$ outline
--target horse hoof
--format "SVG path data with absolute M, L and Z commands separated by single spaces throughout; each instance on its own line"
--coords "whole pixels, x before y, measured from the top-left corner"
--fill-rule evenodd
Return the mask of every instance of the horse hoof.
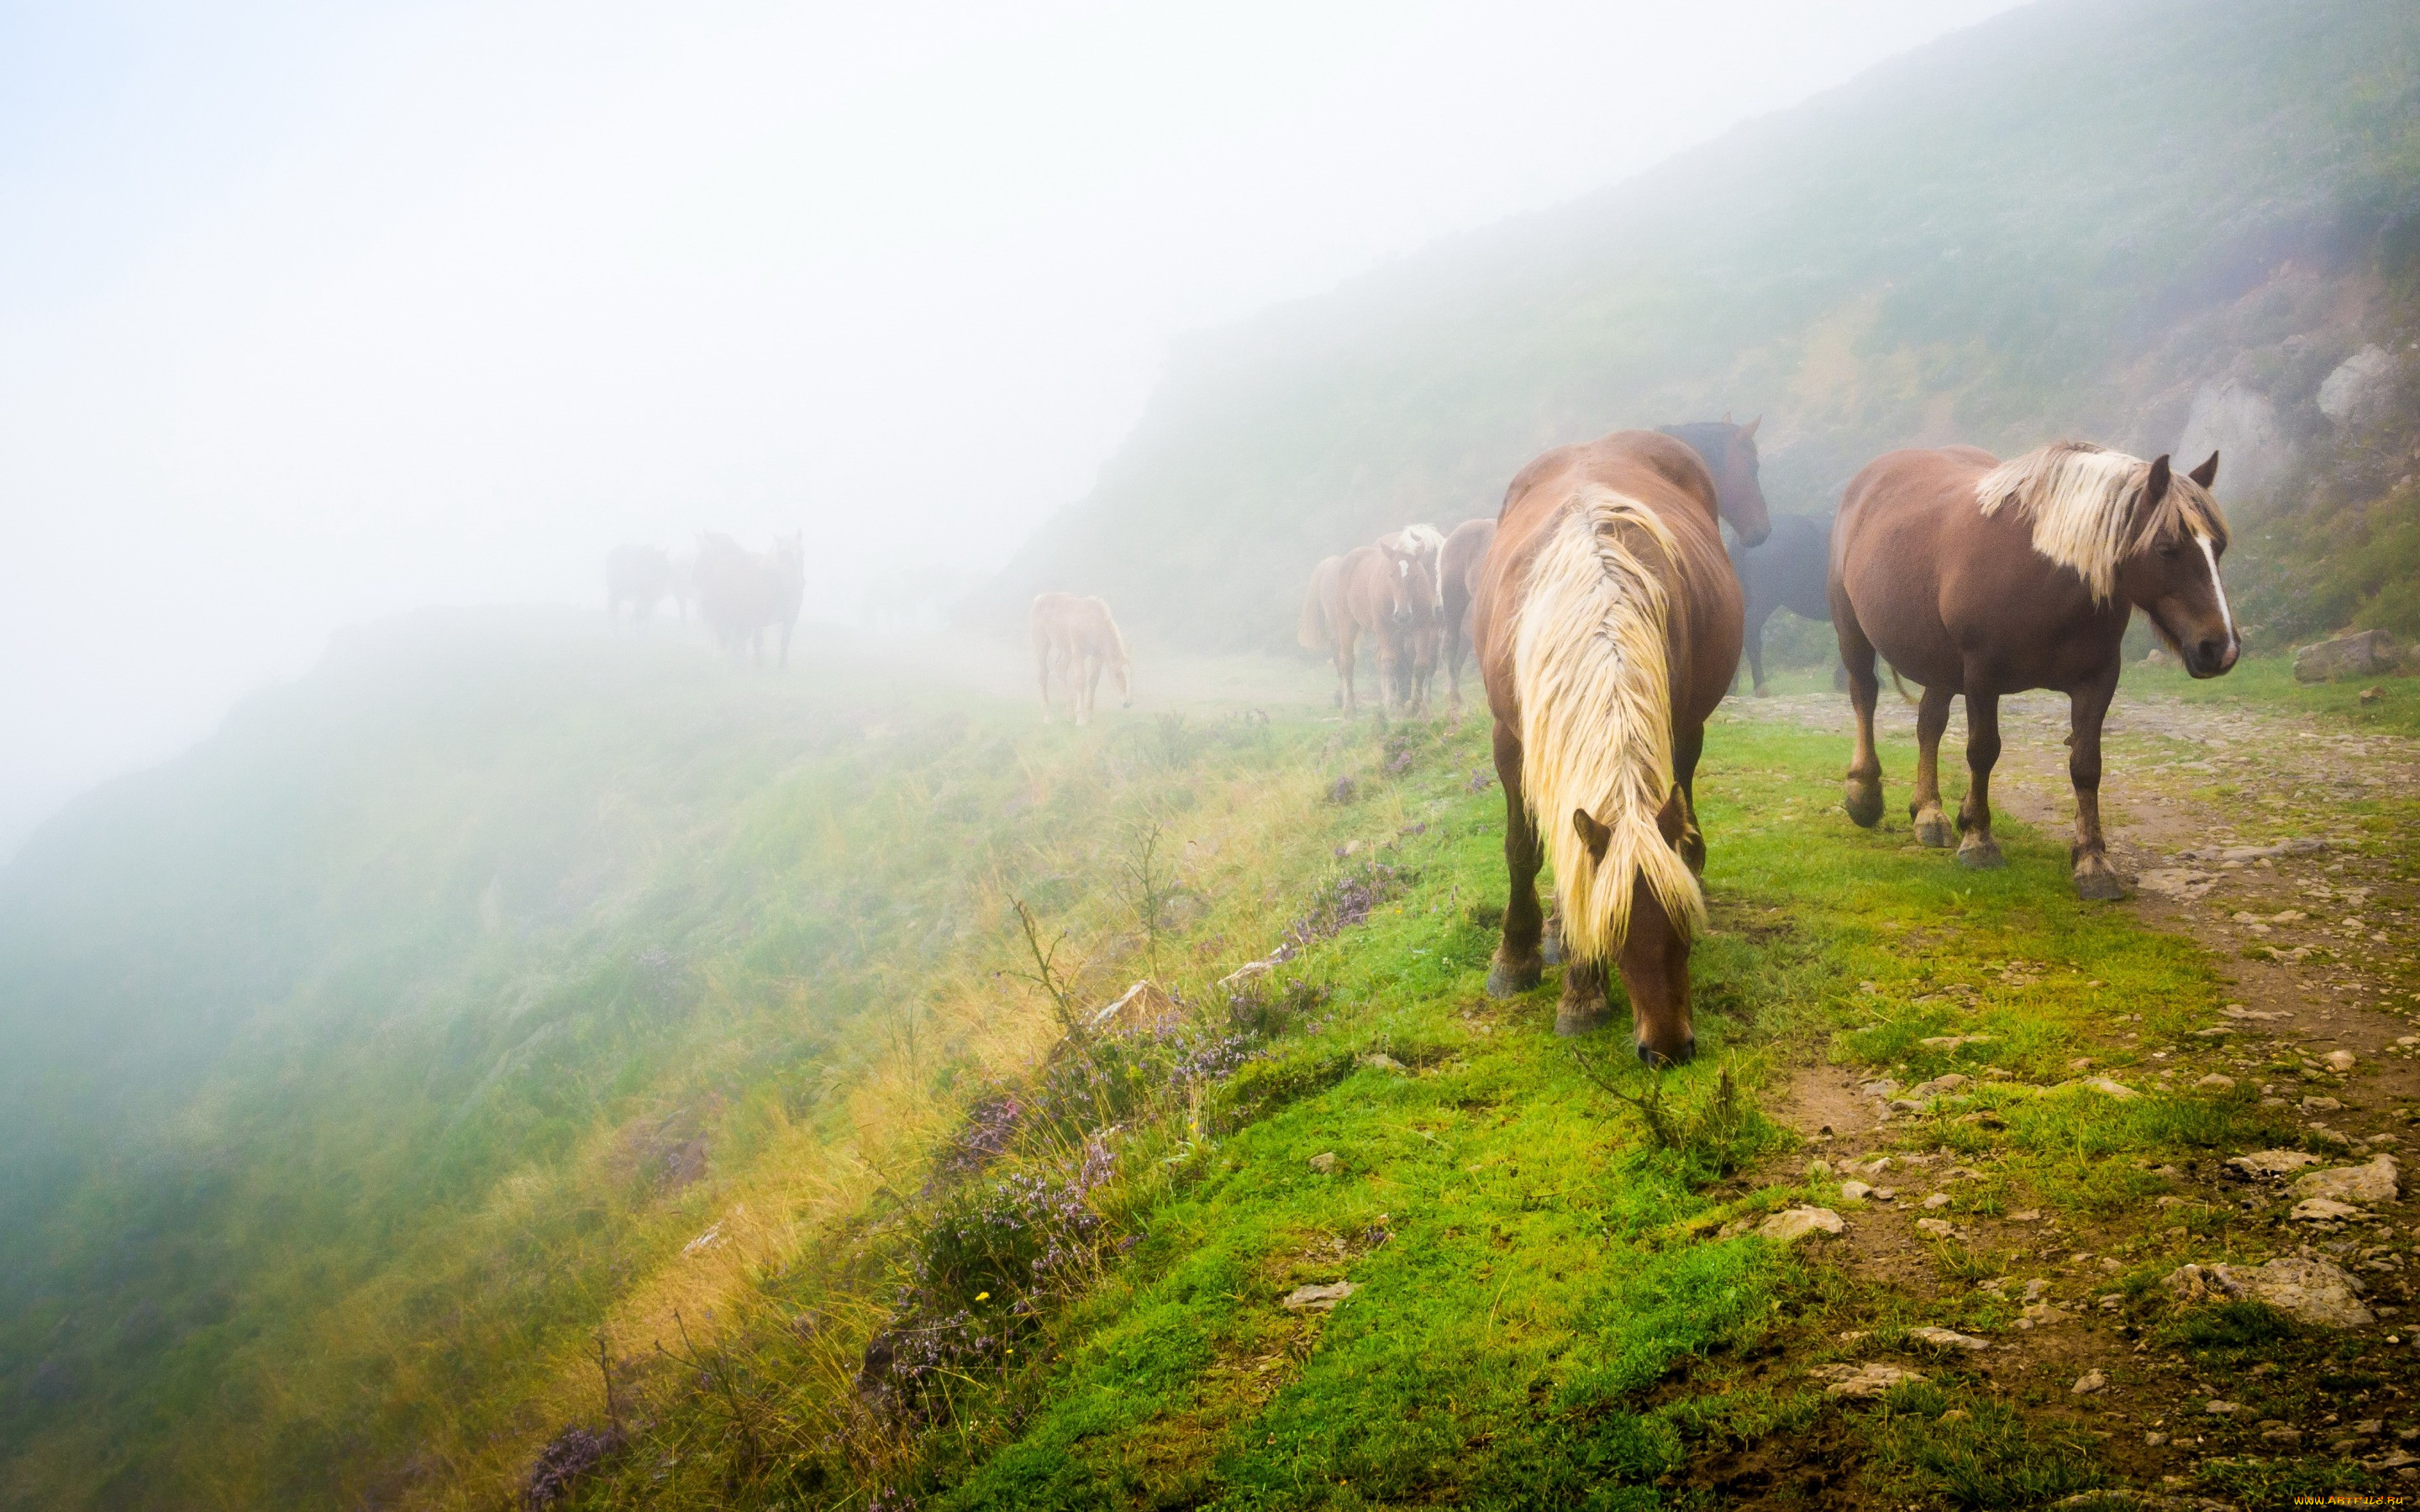
M 2002 868 L 2007 864 L 2000 849 L 1991 839 L 1971 837 L 1957 851 L 1957 860 L 1961 865 L 1972 870 L 1991 870 Z
M 2072 876 L 2077 897 L 2088 901 L 2121 901 L 2125 896 L 2125 889 L 2118 874 L 2103 862 L 2093 869 L 2078 868 Z
M 1767 698 L 1771 696 L 1769 690 L 1764 687 L 1761 685 L 1754 687 L 1753 696 L 1757 698 Z
M 1880 783 L 1851 779 L 1844 785 L 1844 810 L 1853 822 L 1860 827 L 1872 828 L 1879 823 L 1883 813 L 1884 798 Z
M 1573 1037 L 1592 1032 L 1604 1027 L 1611 1017 L 1608 1006 L 1602 997 L 1575 1002 L 1568 999 L 1559 1002 L 1555 1031 L 1559 1037 Z
M 1509 963 L 1499 960 L 1492 964 L 1485 985 L 1485 992 L 1493 998 L 1507 998 L 1518 995 L 1535 988 L 1543 978 L 1543 963 L 1534 960 L 1521 963 Z
M 1937 808 L 1915 815 L 1915 834 L 1920 844 L 1931 848 L 1947 848 L 1951 845 L 1953 838 L 1952 828 L 1946 815 Z

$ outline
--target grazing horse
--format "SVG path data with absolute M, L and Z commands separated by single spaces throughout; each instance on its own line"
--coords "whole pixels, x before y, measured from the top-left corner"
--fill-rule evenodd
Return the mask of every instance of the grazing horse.
M 2078 804 L 2071 879 L 2080 897 L 2115 900 L 2124 889 L 2106 859 L 2097 804 L 2102 718 L 2119 680 L 2119 647 L 2133 610 L 2139 608 L 2196 679 L 2219 675 L 2233 667 L 2241 649 L 2219 569 L 2228 529 L 2211 494 L 2218 456 L 2178 477 L 2164 455 L 2149 462 L 2086 443 L 2060 441 L 2005 463 L 1975 447 L 1900 451 L 1877 458 L 1850 482 L 1834 533 L 1828 595 L 1858 724 L 1844 806 L 1860 826 L 1877 824 L 1885 803 L 1871 722 L 1877 695 L 1876 653 L 1925 689 L 1916 718 L 1920 758 L 1911 815 L 1922 844 L 1947 847 L 1951 834 L 1939 802 L 1938 749 L 1952 696 L 1966 698 L 1970 786 L 1957 817 L 1960 862 L 1981 869 L 2005 864 L 1992 834 L 1988 779 L 2000 749 L 1997 705 L 2002 695 L 2040 687 L 2071 697 L 2070 774 Z
M 1773 517 L 1770 533 L 1761 546 L 1733 546 L 1730 556 L 1745 598 L 1745 647 L 1756 696 L 1766 696 L 1765 678 L 1761 664 L 1761 635 L 1771 614 L 1784 608 L 1810 620 L 1828 623 L 1831 613 L 1828 594 L 1830 523 L 1803 516 Z
M 1722 421 L 1687 424 L 1659 428 L 1658 433 L 1680 440 L 1696 451 L 1713 477 L 1723 517 L 1746 547 L 1757 547 L 1765 540 L 1772 526 L 1761 486 L 1761 464 L 1754 439 L 1761 423 L 1761 415 L 1743 425 L 1730 423 L 1728 413 Z
M 1123 707 L 1131 707 L 1131 657 L 1109 607 L 1101 598 L 1046 592 L 1034 599 L 1029 620 L 1046 724 L 1054 717 L 1052 687 L 1054 671 L 1063 689 L 1073 723 L 1079 727 L 1090 725 L 1104 671 L 1115 677 Z
M 628 543 L 613 548 L 606 560 L 608 624 L 619 623 L 623 607 L 628 605 L 633 625 L 650 618 L 657 603 L 674 587 L 672 565 L 666 552 L 659 548 Z
M 1691 936 L 1704 925 L 1702 835 L 1695 820 L 1693 788 L 1705 721 L 1728 691 L 1742 647 L 1742 600 L 1721 541 L 1715 479 L 1692 447 L 1655 432 L 1629 431 L 1547 454 L 1516 477 L 1479 574 L 1473 611 L 1479 661 L 1493 715 L 1495 764 L 1506 795 L 1510 897 L 1487 989 L 1499 997 L 1534 987 L 1543 973 L 1543 923 L 1534 880 L 1545 856 L 1552 856 L 1566 969 L 1556 1031 L 1572 1035 L 1599 1026 L 1606 1015 L 1605 963 L 1614 961 L 1630 997 L 1637 1052 L 1650 1066 L 1684 1062 L 1694 1051 L 1688 966 Z
M 1408 663 L 1399 664 L 1398 675 L 1407 680 L 1398 690 L 1399 702 L 1408 704 L 1415 701 L 1422 710 L 1427 706 L 1441 642 L 1444 603 L 1440 572 L 1441 556 L 1446 538 L 1435 526 L 1422 523 L 1412 525 L 1380 538 L 1379 545 L 1408 563 L 1415 561 L 1425 568 L 1431 586 L 1430 601 L 1416 632 L 1419 647 Z M 1419 681 L 1416 691 L 1408 683 L 1416 675 Z
M 1426 686 L 1428 669 L 1421 665 L 1429 649 L 1421 634 L 1433 611 L 1435 594 L 1427 565 L 1419 553 L 1403 553 L 1385 540 L 1322 562 L 1314 571 L 1298 625 L 1299 638 L 1308 648 L 1331 651 L 1338 676 L 1337 699 L 1350 719 L 1359 712 L 1356 673 L 1360 637 L 1372 638 L 1376 654 L 1381 720 L 1400 695 L 1408 713 Z
M 757 666 L 762 666 L 763 633 L 769 628 L 779 632 L 779 665 L 784 666 L 803 596 L 803 532 L 777 538 L 766 553 L 749 552 L 727 535 L 711 532 L 700 535 L 690 579 L 701 615 L 736 663 L 744 647 Z
M 1449 534 L 1440 555 L 1440 596 L 1443 646 L 1440 658 L 1449 675 L 1450 706 L 1458 713 L 1462 705 L 1460 676 L 1472 637 L 1471 612 L 1477 571 L 1495 537 L 1498 522 L 1493 518 L 1476 518 L 1466 521 Z

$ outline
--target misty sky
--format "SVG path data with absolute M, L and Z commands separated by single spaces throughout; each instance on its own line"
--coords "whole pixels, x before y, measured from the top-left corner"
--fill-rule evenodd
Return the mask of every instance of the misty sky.
M 0 853 L 72 791 L 203 735 L 235 697 L 309 664 L 334 628 L 428 603 L 596 601 L 603 550 L 615 540 L 810 532 L 809 617 L 850 621 L 915 558 L 976 574 L 1088 483 L 1141 409 L 1172 336 L 1311 293 L 1442 237 L 1590 190 L 2009 4 L 2009 0 L 1736 0 L 1724 4 L 109 4 L 0 5 Z

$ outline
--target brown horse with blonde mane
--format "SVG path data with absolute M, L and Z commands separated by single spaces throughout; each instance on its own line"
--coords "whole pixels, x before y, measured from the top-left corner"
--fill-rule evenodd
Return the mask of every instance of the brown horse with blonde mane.
M 1298 621 L 1298 641 L 1307 649 L 1332 653 L 1338 679 L 1336 701 L 1351 718 L 1359 712 L 1356 673 L 1360 638 L 1371 637 L 1376 651 L 1381 718 L 1399 699 L 1405 713 L 1422 711 L 1434 646 L 1425 632 L 1434 621 L 1435 598 L 1428 542 L 1404 540 L 1398 534 L 1321 562 L 1314 570 Z
M 1493 542 L 1477 570 L 1473 617 L 1478 660 L 1495 720 L 1494 760 L 1506 795 L 1510 897 L 1487 989 L 1499 997 L 1532 988 L 1543 976 L 1543 919 L 1534 881 L 1545 856 L 1552 856 L 1566 970 L 1556 1026 L 1561 1035 L 1592 1029 L 1606 1018 L 1606 963 L 1614 962 L 1630 998 L 1637 1052 L 1650 1066 L 1685 1062 L 1695 1051 L 1688 967 L 1691 936 L 1704 926 L 1703 839 L 1694 816 L 1694 779 L 1706 719 L 1726 694 L 1741 652 L 1744 609 L 1718 529 L 1723 504 L 1761 517 L 1762 500 L 1719 501 L 1715 480 L 1697 449 L 1658 432 L 1630 431 L 1546 454 L 1511 485 Z
M 1105 671 L 1115 677 L 1123 707 L 1131 707 L 1131 660 L 1121 633 L 1105 600 L 1062 593 L 1046 593 L 1036 596 L 1031 610 L 1030 625 L 1046 724 L 1055 716 L 1052 690 L 1054 671 L 1063 689 L 1074 724 L 1089 726 L 1097 698 L 1098 686 Z
M 2219 569 L 2228 528 L 2211 494 L 2218 455 L 2185 475 L 2173 475 L 2166 455 L 2149 462 L 2086 443 L 2060 441 L 2005 463 L 1976 447 L 1895 452 L 1873 461 L 1850 483 L 1833 536 L 1828 593 L 1858 729 L 1844 805 L 1855 824 L 1873 826 L 1885 804 L 1872 725 L 1877 694 L 1876 654 L 1925 690 L 1917 710 L 1918 767 L 1911 817 L 1922 844 L 1947 847 L 1951 832 L 1941 807 L 1937 756 L 1952 697 L 1966 698 L 1970 786 L 1957 816 L 1960 862 L 1981 869 L 2005 864 L 1991 832 L 1989 777 L 1999 753 L 1998 700 L 2006 694 L 2045 687 L 2071 697 L 2070 774 L 2078 805 L 2071 877 L 2083 898 L 2118 899 L 2124 888 L 2108 862 L 2097 807 L 2102 720 L 2119 680 L 2121 638 L 2137 608 L 2196 679 L 2221 675 L 2234 665 L 2241 649 Z

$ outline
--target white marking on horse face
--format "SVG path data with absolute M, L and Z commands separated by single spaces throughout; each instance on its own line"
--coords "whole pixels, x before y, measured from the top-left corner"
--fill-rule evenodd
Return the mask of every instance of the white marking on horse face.
M 2240 652 L 2240 643 L 2221 576 L 2216 561 L 2211 538 L 2207 534 L 2195 532 L 2195 538 L 2204 556 L 2211 574 L 2212 587 L 2226 630 L 2230 652 Z

